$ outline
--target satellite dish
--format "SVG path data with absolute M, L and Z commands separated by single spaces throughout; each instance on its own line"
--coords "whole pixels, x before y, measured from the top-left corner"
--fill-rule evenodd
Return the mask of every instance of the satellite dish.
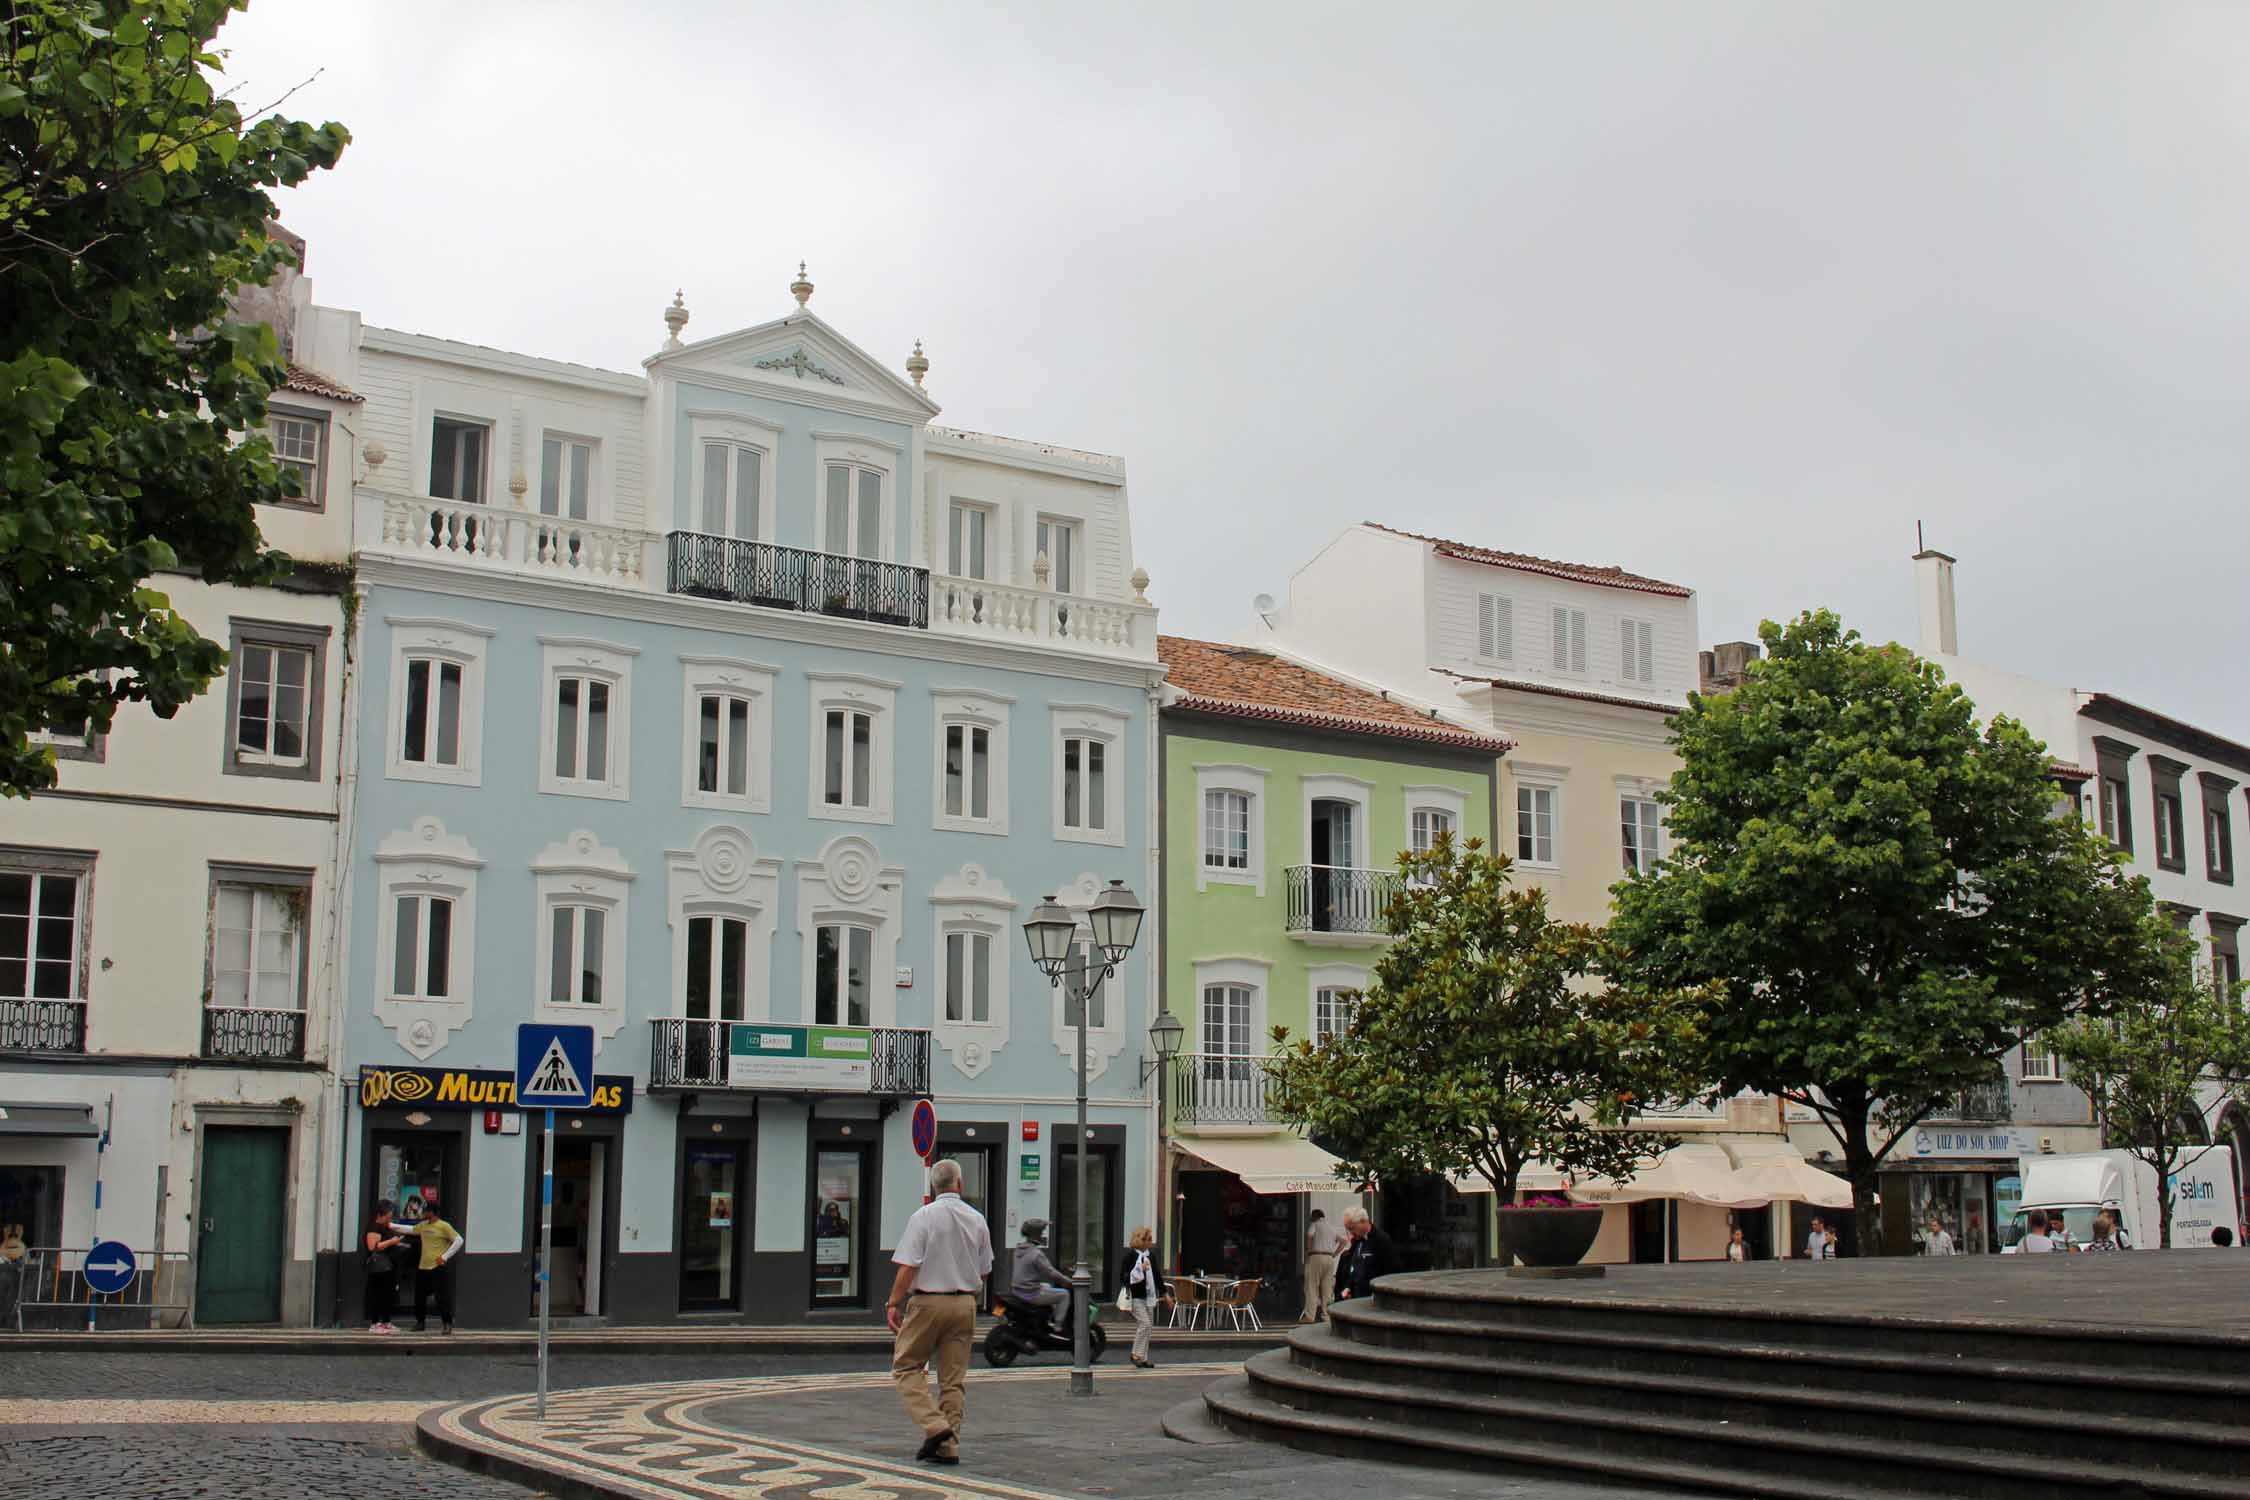
M 1267 593 L 1260 593 L 1253 598 L 1253 609 L 1262 616 L 1272 614 L 1276 607 L 1276 602 L 1273 596 Z

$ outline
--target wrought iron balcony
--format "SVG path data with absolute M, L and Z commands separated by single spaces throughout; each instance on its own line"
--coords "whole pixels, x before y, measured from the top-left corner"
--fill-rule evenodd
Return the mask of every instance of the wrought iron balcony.
M 1387 911 L 1392 898 L 1401 890 L 1401 878 L 1396 871 L 1316 865 L 1295 865 L 1286 868 L 1287 898 L 1286 932 L 1297 935 L 1330 934 L 1378 939 L 1390 935 Z
M 1169 1094 L 1173 1123 L 1182 1126 L 1259 1126 L 1277 1123 L 1269 1101 L 1272 1087 L 1269 1055 L 1181 1053 L 1170 1060 Z
M 85 1047 L 87 1007 L 85 1001 L 11 998 L 0 1000 L 0 1052 L 23 1053 L 84 1053 Z
M 786 1023 L 749 1023 L 666 1017 L 653 1019 L 649 1089 L 653 1091 L 721 1091 L 737 1088 L 744 1092 L 823 1094 L 862 1092 L 855 1087 L 826 1083 L 809 1076 L 802 1086 L 770 1082 L 737 1085 L 730 1080 L 733 1032 L 739 1025 L 764 1027 Z M 872 1028 L 869 1058 L 870 1078 L 866 1093 L 875 1097 L 920 1097 L 930 1092 L 930 1032 L 923 1030 Z
M 1949 1117 L 1968 1123 L 2004 1123 L 2012 1118 L 2010 1094 L 2006 1083 L 1992 1083 L 1965 1090 L 1959 1098 L 1956 1111 Z
M 677 531 L 667 535 L 669 593 L 919 628 L 929 625 L 930 573 L 924 568 L 695 532 Z
M 222 1007 L 205 1007 L 201 1054 L 207 1059 L 267 1061 L 302 1061 L 305 1043 L 304 1012 L 292 1010 Z

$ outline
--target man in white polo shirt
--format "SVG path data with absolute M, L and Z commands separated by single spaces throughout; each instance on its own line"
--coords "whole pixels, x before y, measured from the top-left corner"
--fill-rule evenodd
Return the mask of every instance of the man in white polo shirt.
M 958 1163 L 948 1158 L 932 1165 L 930 1177 L 933 1200 L 913 1213 L 892 1257 L 898 1269 L 886 1310 L 886 1322 L 895 1335 L 893 1376 L 905 1409 L 925 1435 L 916 1459 L 941 1464 L 958 1464 L 958 1440 L 965 1416 L 965 1378 L 973 1343 L 977 1294 L 992 1270 L 993 1254 L 987 1220 L 960 1198 L 962 1175 Z M 925 1370 L 934 1364 L 938 1393 L 933 1402 Z

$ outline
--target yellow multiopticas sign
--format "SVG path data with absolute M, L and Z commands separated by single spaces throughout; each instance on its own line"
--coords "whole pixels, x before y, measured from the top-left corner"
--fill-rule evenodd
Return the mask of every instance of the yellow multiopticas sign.
M 363 1070 L 360 1079 L 360 1106 L 368 1109 L 400 1105 L 419 1105 L 439 1109 L 517 1108 L 513 1075 L 495 1070 L 396 1068 Z M 623 1077 L 597 1078 L 589 1113 L 624 1113 L 630 1110 L 631 1080 Z

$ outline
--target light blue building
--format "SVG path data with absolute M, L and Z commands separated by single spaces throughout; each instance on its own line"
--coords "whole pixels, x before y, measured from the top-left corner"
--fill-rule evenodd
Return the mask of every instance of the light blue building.
M 768 1322 L 879 1306 L 888 1287 L 888 1251 L 924 1189 L 904 1103 L 927 1096 L 999 1240 L 1027 1216 L 1051 1217 L 1070 1242 L 1075 1042 L 1063 1000 L 1027 960 L 1019 924 L 1048 893 L 1082 909 L 1112 879 L 1154 900 L 1155 614 L 1133 562 L 1123 463 L 1115 458 L 934 426 L 919 347 L 899 379 L 811 313 L 802 276 L 786 318 L 684 345 L 685 307 L 665 310 L 671 338 L 632 376 L 371 328 L 361 348 L 357 662 L 343 1039 L 358 1106 L 344 1135 L 348 1216 L 387 1196 L 420 1213 L 433 1194 L 469 1239 L 457 1289 L 464 1323 L 516 1324 L 532 1312 L 540 1120 L 506 1098 L 518 1022 L 592 1023 L 605 1102 L 558 1138 L 557 1312 L 642 1323 L 698 1315 Z M 1104 1284 L 1127 1229 L 1150 1218 L 1152 1118 L 1139 1066 L 1153 1009 L 1153 953 L 1132 957 L 1092 1013 L 1091 1246 Z

